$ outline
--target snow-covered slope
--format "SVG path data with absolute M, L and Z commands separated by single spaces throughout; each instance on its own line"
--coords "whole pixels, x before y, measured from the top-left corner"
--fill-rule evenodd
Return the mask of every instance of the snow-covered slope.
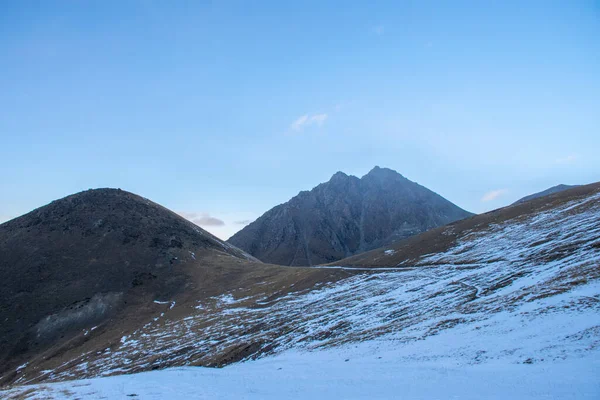
M 307 353 L 289 351 L 281 355 L 233 365 L 220 369 L 200 367 L 182 367 L 142 373 L 19 388 L 0 394 L 8 398 L 47 399 L 142 399 L 146 400 L 235 399 L 277 400 L 282 399 L 407 399 L 411 400 L 426 399 L 497 400 L 514 399 L 597 399 L 600 392 L 598 381 L 600 374 L 600 364 L 597 359 L 570 360 L 549 364 L 528 364 L 492 363 L 462 366 L 450 363 L 430 362 L 408 362 L 398 355 L 390 341 L 387 347 L 373 347 L 363 344 L 356 347 Z M 21 394 L 31 397 L 17 397 Z
M 469 398 L 519 396 L 524 397 L 599 398 L 600 294 L 600 194 L 596 193 L 538 212 L 505 221 L 463 234 L 446 252 L 422 256 L 413 266 L 375 270 L 355 270 L 355 275 L 337 282 L 275 298 L 258 295 L 248 296 L 243 288 L 197 304 L 184 315 L 166 312 L 163 316 L 122 339 L 120 343 L 102 352 L 84 354 L 53 370 L 40 372 L 49 381 L 136 372 L 169 365 L 221 365 L 240 360 L 261 359 L 228 366 L 221 370 L 201 369 L 181 369 L 81 382 L 14 389 L 13 394 L 29 390 L 72 391 L 76 397 L 139 394 L 149 398 L 180 389 L 181 398 L 192 392 L 196 398 L 219 398 L 215 393 L 234 398 L 267 398 L 278 393 L 287 393 L 286 398 L 316 397 L 316 393 L 359 398 L 370 392 L 382 399 L 408 392 L 409 398 Z M 24 373 L 20 384 L 36 377 Z M 444 385 L 448 389 L 433 388 L 429 385 Z

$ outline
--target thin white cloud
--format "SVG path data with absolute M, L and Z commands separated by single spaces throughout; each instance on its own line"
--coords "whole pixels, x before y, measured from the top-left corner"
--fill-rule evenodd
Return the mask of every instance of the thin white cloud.
M 505 189 L 496 189 L 498 190 L 493 190 L 486 193 L 484 195 L 481 199 L 482 202 L 487 202 L 492 201 L 500 197 L 506 193 L 508 191 Z
M 322 126 L 328 117 L 328 115 L 324 113 L 322 114 L 317 114 L 310 117 L 310 121 L 311 125 L 313 123 L 319 125 L 317 126 Z
M 291 125 L 291 129 L 295 131 L 301 131 L 306 124 L 309 118 L 309 116 L 307 115 L 303 115 L 294 121 Z
M 575 154 L 571 154 L 564 157 L 556 159 L 555 162 L 557 164 L 572 164 L 579 159 L 579 156 Z
M 324 124 L 328 117 L 328 114 L 324 113 L 317 114 L 309 115 L 307 114 L 300 117 L 293 121 L 290 127 L 293 131 L 300 132 L 306 128 L 313 125 L 320 127 Z
M 197 217 L 198 215 L 199 214 L 194 212 L 178 211 L 177 214 L 178 214 L 184 218 L 190 220 L 191 220 Z
M 183 217 L 200 226 L 205 230 L 222 240 L 226 240 L 232 236 L 242 228 L 256 219 L 256 215 L 251 212 L 237 212 L 219 213 L 218 217 L 206 212 L 198 212 L 178 211 L 177 213 Z
M 207 215 L 194 219 L 192 222 L 200 226 L 224 226 L 225 222 L 217 218 Z
M 377 25 L 372 28 L 373 33 L 374 33 L 379 36 L 381 36 L 385 34 L 385 26 L 383 25 Z
M 216 218 L 212 216 L 208 213 L 204 213 L 188 212 L 182 211 L 177 213 L 195 224 L 203 227 L 206 226 L 223 226 L 226 224 L 223 220 Z

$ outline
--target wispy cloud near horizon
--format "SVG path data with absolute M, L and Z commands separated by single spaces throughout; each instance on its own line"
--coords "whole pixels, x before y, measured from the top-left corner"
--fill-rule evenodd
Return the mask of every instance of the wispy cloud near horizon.
M 507 189 L 496 189 L 498 190 L 493 190 L 486 193 L 485 193 L 481 199 L 482 202 L 487 202 L 492 201 L 502 196 L 507 193 Z
M 575 154 L 571 154 L 557 159 L 555 161 L 556 164 L 560 164 L 565 165 L 572 164 L 578 160 L 579 158 L 579 156 Z
M 298 118 L 292 123 L 290 127 L 292 131 L 301 132 L 306 128 L 315 125 L 320 127 L 324 124 L 328 117 L 328 113 L 322 113 L 316 114 L 311 115 L 307 114 L 303 115 Z
M 222 220 L 212 216 L 208 213 L 201 213 L 181 211 L 177 213 L 184 218 L 187 219 L 197 225 L 202 226 L 224 226 L 225 222 Z

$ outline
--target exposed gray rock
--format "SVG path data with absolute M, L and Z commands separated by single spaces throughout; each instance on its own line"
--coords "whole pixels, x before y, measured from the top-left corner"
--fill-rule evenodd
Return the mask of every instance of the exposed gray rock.
M 399 240 L 472 215 L 430 190 L 404 177 L 391 169 L 376 167 L 361 179 L 338 172 L 327 182 L 319 185 L 310 191 L 303 191 L 286 203 L 276 206 L 229 239 L 230 243 L 246 251 L 264 262 L 296 266 L 328 263 Z

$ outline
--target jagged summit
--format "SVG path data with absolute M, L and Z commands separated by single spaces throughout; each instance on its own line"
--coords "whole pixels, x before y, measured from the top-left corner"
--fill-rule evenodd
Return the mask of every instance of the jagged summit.
M 334 174 L 334 176 L 333 174 L 330 180 L 345 179 L 349 178 L 349 175 L 348 175 L 341 171 L 339 171 Z
M 353 175 L 349 175 L 343 172 L 344 171 L 339 171 L 332 175 L 329 181 L 324 183 L 326 184 L 330 182 L 343 182 L 365 180 L 375 180 L 379 181 L 392 180 L 407 180 L 404 176 L 396 171 L 389 168 L 384 168 L 376 166 L 366 174 L 359 178 Z
M 398 240 L 471 215 L 430 190 L 411 181 L 391 169 L 376 167 L 360 179 L 342 172 L 335 173 L 330 180 L 272 209 L 229 239 L 231 243 L 265 262 L 286 265 L 312 265 L 330 262 Z
M 347 185 L 352 183 L 353 182 L 358 180 L 358 178 L 354 176 L 345 174 L 344 172 L 338 171 L 331 177 L 329 181 L 322 184 L 323 185 L 331 184 L 332 185 Z
M 396 171 L 389 168 L 388 168 L 376 166 L 372 169 L 365 175 L 361 178 L 364 179 L 370 177 L 385 177 L 396 176 L 403 177 L 401 174 Z
M 396 171 L 388 168 L 383 168 L 376 166 L 374 168 L 361 178 L 361 181 L 373 183 L 378 184 L 390 184 L 393 182 L 398 183 L 402 182 L 415 184 Z

